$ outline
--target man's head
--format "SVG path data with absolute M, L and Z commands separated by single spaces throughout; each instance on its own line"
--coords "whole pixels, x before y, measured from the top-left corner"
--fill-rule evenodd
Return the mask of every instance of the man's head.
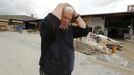
M 64 27 L 68 26 L 72 19 L 75 11 L 74 10 L 73 8 L 68 6 L 69 7 L 65 7 L 63 10 L 61 20 L 61 25 L 66 26 Z

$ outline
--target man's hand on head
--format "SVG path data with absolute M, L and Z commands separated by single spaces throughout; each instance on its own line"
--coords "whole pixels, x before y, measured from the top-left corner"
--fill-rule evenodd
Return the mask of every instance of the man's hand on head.
M 52 15 L 53 14 L 61 20 L 62 12 L 65 7 L 66 7 L 70 5 L 67 3 L 59 3 L 56 8 L 52 11 Z
M 52 10 L 52 14 L 53 14 L 58 18 L 61 20 L 62 14 L 65 7 L 72 7 L 74 10 L 74 14 L 73 14 L 75 18 L 76 19 L 74 19 L 78 26 L 82 28 L 86 28 L 86 25 L 84 21 L 83 20 L 75 10 L 70 4 L 66 3 L 59 3 L 55 9 L 54 10 L 53 12 Z
M 75 11 L 74 16 L 75 21 L 78 26 L 85 29 L 86 28 L 86 24 L 79 14 Z
M 61 3 L 57 5 L 59 6 L 59 7 L 63 9 L 64 8 L 70 5 L 67 3 Z

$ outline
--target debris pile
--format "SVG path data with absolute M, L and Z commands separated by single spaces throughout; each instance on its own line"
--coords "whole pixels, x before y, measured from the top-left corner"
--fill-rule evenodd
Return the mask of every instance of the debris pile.
M 83 53 L 84 52 L 86 54 L 96 53 L 96 51 L 98 51 L 102 53 L 111 54 L 109 53 L 113 52 L 111 53 L 116 52 L 112 50 L 122 50 L 123 48 L 123 46 L 121 42 L 114 40 L 103 35 L 89 34 L 87 38 L 86 37 L 86 41 L 81 41 L 83 40 L 80 41 L 76 40 L 75 43 L 76 48 L 78 48 L 79 52 L 81 48 L 85 48 L 81 50 L 83 50 L 85 50 L 81 52 Z M 110 52 L 108 51 L 111 50 Z

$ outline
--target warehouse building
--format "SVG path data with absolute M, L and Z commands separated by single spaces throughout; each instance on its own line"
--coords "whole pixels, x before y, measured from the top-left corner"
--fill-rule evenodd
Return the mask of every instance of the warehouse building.
M 97 34 L 104 34 L 106 36 L 113 38 L 122 38 L 126 37 L 124 38 L 129 38 L 134 35 L 133 31 L 134 33 L 134 9 L 133 11 L 134 5 L 132 9 L 132 4 L 131 6 L 131 10 L 129 6 L 128 7 L 128 11 L 124 12 L 109 13 L 99 14 L 82 15 L 81 16 L 84 20 L 86 23 L 87 24 L 93 28 L 93 32 Z

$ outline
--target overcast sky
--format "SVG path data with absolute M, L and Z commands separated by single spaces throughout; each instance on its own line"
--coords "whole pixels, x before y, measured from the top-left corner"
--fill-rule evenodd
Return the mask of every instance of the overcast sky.
M 36 17 L 43 18 L 43 17 L 54 9 L 58 3 L 65 2 L 70 3 L 75 9 L 75 10 L 81 14 L 90 14 L 105 13 L 116 12 L 120 12 L 127 11 L 127 5 L 131 5 L 134 4 L 134 0 L 84 0 L 86 1 L 82 0 L 0 0 L 0 15 L 28 15 L 35 14 Z

